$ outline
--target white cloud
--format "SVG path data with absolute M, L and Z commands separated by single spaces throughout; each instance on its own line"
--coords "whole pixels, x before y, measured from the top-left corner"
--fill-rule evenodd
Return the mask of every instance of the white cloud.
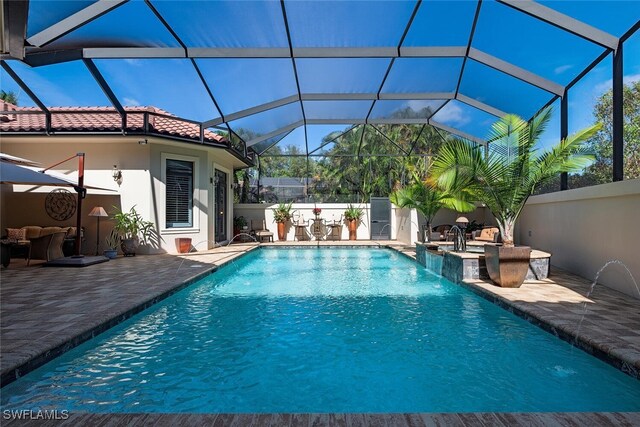
M 573 68 L 573 65 L 568 64 L 566 65 L 559 66 L 554 69 L 554 73 L 557 74 L 561 74 L 570 69 Z
M 128 106 L 140 106 L 141 104 L 139 101 L 134 98 L 126 97 L 124 97 L 123 100 L 125 105 Z
M 452 103 L 448 103 L 437 113 L 434 119 L 445 124 L 456 125 L 462 125 L 466 124 L 470 122 L 470 118 L 463 113 L 462 109 L 458 106 Z
M 125 61 L 124 62 L 130 65 L 136 66 L 140 66 L 142 65 L 140 60 L 139 59 L 131 58 L 127 58 L 123 60 Z
M 424 108 L 429 107 L 431 106 L 430 101 L 426 100 L 409 100 L 411 101 L 407 101 L 406 105 L 414 111 L 417 112 L 423 109 Z
M 640 72 L 639 74 L 635 74 L 623 76 L 623 80 L 624 84 L 630 84 L 635 82 L 640 81 Z
M 612 86 L 612 78 L 607 80 L 594 86 L 594 92 L 599 95 L 609 90 L 611 90 Z M 640 81 L 640 74 L 633 74 L 629 75 L 623 76 L 623 82 L 625 85 Z

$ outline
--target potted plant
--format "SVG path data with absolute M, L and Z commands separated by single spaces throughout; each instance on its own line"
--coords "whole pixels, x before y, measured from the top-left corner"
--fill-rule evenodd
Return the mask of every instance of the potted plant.
M 321 208 L 315 207 L 314 207 L 312 211 L 313 213 L 316 217 L 317 218 L 321 214 L 322 210 Z
M 468 189 L 479 202 L 484 202 L 496 219 L 504 245 L 485 245 L 485 259 L 489 275 L 496 284 L 505 287 L 518 287 L 523 283 L 528 270 L 531 247 L 515 247 L 514 242 L 514 226 L 528 199 L 538 186 L 556 177 L 561 173 L 577 171 L 585 167 L 593 161 L 594 156 L 586 151 L 585 144 L 600 128 L 599 124 L 578 131 L 544 152 L 538 153 L 536 144 L 550 119 L 551 109 L 547 107 L 528 122 L 514 115 L 506 115 L 492 126 L 491 145 L 497 148 L 487 154 L 471 142 L 459 139 L 451 139 L 442 146 L 434 161 L 432 170 L 440 187 L 446 189 Z
M 107 248 L 104 252 L 104 256 L 110 259 L 115 259 L 117 256 L 117 249 L 120 242 L 120 237 L 118 232 L 114 227 L 110 233 L 105 239 L 105 243 Z
M 358 223 L 364 214 L 364 210 L 362 208 L 354 206 L 350 203 L 344 213 L 344 216 L 348 224 L 349 236 L 349 240 L 357 240 L 357 229 Z
M 237 216 L 239 217 L 234 217 L 233 223 L 234 231 L 234 236 L 236 236 L 242 232 L 246 232 L 248 229 L 248 224 L 244 216 Z
M 278 234 L 278 239 L 282 241 L 286 241 L 285 226 L 286 222 L 290 220 L 293 214 L 292 207 L 292 202 L 288 203 L 280 203 L 276 208 L 272 209 L 274 216 L 274 220 L 277 224 Z
M 441 189 L 433 182 L 429 180 L 422 181 L 414 171 L 412 183 L 393 192 L 390 196 L 390 201 L 397 206 L 401 208 L 414 208 L 424 216 L 426 220 L 426 230 L 424 238 L 425 243 L 431 241 L 431 226 L 433 219 L 439 210 L 443 208 L 447 208 L 460 212 L 470 212 L 475 209 L 475 205 L 469 201 L 470 195 L 465 191 L 461 191 L 455 195 L 452 193 Z
M 142 216 L 136 211 L 134 206 L 128 212 L 124 212 L 115 206 L 116 212 L 113 217 L 116 223 L 114 228 L 119 234 L 121 241 L 121 248 L 125 256 L 135 256 L 138 247 L 140 243 L 147 244 L 148 240 L 151 235 L 153 224 L 152 222 L 143 220 Z

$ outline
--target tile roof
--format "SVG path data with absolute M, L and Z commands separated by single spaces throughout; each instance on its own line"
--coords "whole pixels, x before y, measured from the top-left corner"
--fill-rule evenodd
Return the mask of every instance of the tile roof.
M 55 131 L 62 132 L 75 131 L 80 132 L 121 131 L 121 117 L 113 107 L 50 107 L 52 126 Z M 127 114 L 127 131 L 144 131 L 144 113 L 149 113 L 149 132 L 152 133 L 189 139 L 198 140 L 200 131 L 199 125 L 188 122 L 165 111 L 154 107 L 124 107 Z M 0 100 L 0 132 L 45 132 L 45 114 L 36 107 L 19 107 L 10 103 Z M 206 129 L 204 135 L 205 141 L 212 142 L 226 142 L 226 138 Z M 30 114 L 10 114 L 9 111 L 21 111 L 30 112 Z

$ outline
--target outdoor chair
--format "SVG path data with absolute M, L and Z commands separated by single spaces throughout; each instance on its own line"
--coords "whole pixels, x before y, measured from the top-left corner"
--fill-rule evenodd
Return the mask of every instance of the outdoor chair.
M 486 227 L 482 229 L 474 231 L 472 234 L 472 240 L 491 243 L 498 243 L 502 242 L 500 232 L 497 227 Z
M 266 220 L 251 220 L 251 234 L 255 236 L 255 237 L 258 242 L 263 242 L 265 238 L 269 241 L 273 242 L 273 232 L 269 231 L 266 227 Z
M 341 215 L 339 220 L 334 219 L 330 222 L 328 221 L 325 225 L 328 230 L 327 236 L 327 240 L 341 240 L 341 236 L 343 221 L 343 216 Z
M 444 225 L 439 225 L 432 228 L 431 239 L 433 241 L 443 241 L 448 240 L 449 236 L 449 232 L 451 228 L 451 225 L 447 224 L 442 224 Z
M 307 240 L 308 235 L 307 230 L 308 225 L 308 221 L 305 221 L 302 215 L 300 215 L 297 220 L 294 221 L 295 232 L 294 239 L 297 239 L 299 241 L 303 240 Z
M 63 249 L 62 248 L 66 234 L 66 232 L 57 232 L 51 234 L 31 239 L 27 261 L 27 265 L 29 265 L 31 259 L 37 259 L 49 261 L 64 257 Z

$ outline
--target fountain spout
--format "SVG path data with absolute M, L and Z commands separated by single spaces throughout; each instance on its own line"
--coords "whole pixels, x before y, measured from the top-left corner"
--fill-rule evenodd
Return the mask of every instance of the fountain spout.
M 253 240 L 253 241 L 257 243 L 257 239 L 253 236 L 251 234 L 245 233 L 241 233 L 234 235 L 230 241 L 224 246 L 229 246 L 237 237 L 242 236 L 246 236 Z

